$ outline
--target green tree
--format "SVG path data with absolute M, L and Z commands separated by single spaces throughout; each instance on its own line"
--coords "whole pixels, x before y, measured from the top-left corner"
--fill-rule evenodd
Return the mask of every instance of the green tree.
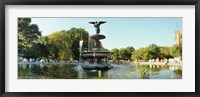
M 170 52 L 173 57 L 177 57 L 182 56 L 182 47 L 176 46 L 178 45 L 173 45 L 171 48 L 171 52 Z
M 171 47 L 160 47 L 160 58 L 172 58 L 172 55 L 170 54 L 171 50 Z
M 147 51 L 146 48 L 141 48 L 137 50 L 134 50 L 132 53 L 131 59 L 134 60 L 144 60 L 146 58 L 144 57 L 148 55 L 145 55 L 146 51 Z
M 120 60 L 118 59 L 125 60 L 130 60 L 131 58 L 132 53 L 134 50 L 135 49 L 131 46 L 129 46 L 129 47 L 117 49 L 117 48 L 112 49 L 111 52 L 113 52 L 113 55 L 111 56 L 113 60 Z
M 160 47 L 154 44 L 153 44 L 149 45 L 149 46 L 145 48 L 141 48 L 132 52 L 132 54 L 131 59 L 134 60 L 144 60 L 155 59 L 159 57 L 160 57 Z
M 132 53 L 131 59 L 134 60 L 138 60 L 142 58 L 139 56 L 139 50 L 136 50 L 132 52 Z
M 119 48 L 119 58 L 123 60 L 127 60 L 128 58 L 128 53 L 126 49 L 125 48 L 121 48 L 120 50 Z
M 49 45 L 48 41 L 49 43 L 48 38 L 47 36 L 41 36 L 40 39 L 40 43 L 38 43 L 38 44 L 40 48 L 40 57 L 45 58 L 49 58 L 49 50 L 48 47 L 49 49 L 48 43 Z
M 50 56 L 51 58 L 65 60 L 73 60 L 73 54 L 71 48 L 73 41 L 71 39 L 70 35 L 64 31 L 57 31 L 59 32 L 55 32 L 49 35 L 48 36 L 48 45 Z
M 40 51 L 40 47 L 38 45 L 39 39 L 41 35 L 41 31 L 40 33 L 39 28 L 36 24 L 29 24 L 31 23 L 31 19 L 29 18 L 18 18 L 18 53 L 23 55 L 23 57 L 34 57 L 38 56 L 38 51 Z
M 114 48 L 110 51 L 114 54 L 111 55 L 112 60 L 118 60 L 119 62 L 119 57 L 120 59 L 119 54 L 119 50 L 116 48 Z
M 147 52 L 150 56 L 146 58 L 149 59 L 154 58 L 154 59 L 158 57 L 160 57 L 160 47 L 155 44 L 152 44 L 148 46 L 147 49 L 148 50 Z
M 78 60 L 79 58 L 79 41 L 82 40 L 83 40 L 83 47 L 81 48 L 86 49 L 84 48 L 88 49 L 88 38 L 89 34 L 88 33 L 85 29 L 81 28 L 72 28 L 66 31 L 66 33 L 67 33 L 71 36 L 72 42 L 73 43 L 71 48 L 74 55 L 75 60 Z
M 130 60 L 131 58 L 132 53 L 135 49 L 131 46 L 127 47 L 126 48 L 126 53 L 127 51 L 126 56 L 126 58 Z

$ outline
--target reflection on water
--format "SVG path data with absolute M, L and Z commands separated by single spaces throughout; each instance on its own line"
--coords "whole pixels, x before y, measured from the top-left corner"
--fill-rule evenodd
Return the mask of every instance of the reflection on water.
M 171 66 L 163 65 L 137 65 L 133 64 L 131 65 L 118 65 L 112 64 L 113 66 L 113 68 L 107 71 L 101 71 L 93 70 L 87 71 L 89 70 L 83 70 L 81 66 L 80 65 L 62 64 L 54 65 L 34 64 L 19 64 L 18 67 L 18 78 L 21 79 L 182 79 L 182 66 L 177 66 L 169 65 Z

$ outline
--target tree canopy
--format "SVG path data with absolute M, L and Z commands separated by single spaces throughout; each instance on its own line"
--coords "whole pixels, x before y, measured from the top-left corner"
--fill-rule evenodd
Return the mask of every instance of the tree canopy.
M 83 40 L 83 47 L 82 47 L 84 51 L 84 49 L 88 49 L 88 38 L 89 34 L 85 29 L 81 28 L 74 28 L 74 27 L 70 29 L 65 32 L 68 33 L 70 36 L 73 43 L 71 47 L 72 51 L 74 55 L 74 59 L 77 60 L 79 59 L 79 41 L 82 40 Z
M 72 39 L 71 41 L 71 36 L 67 33 L 64 31 L 57 31 L 59 32 L 55 32 L 47 36 L 48 40 L 48 44 L 49 54 L 51 55 L 49 55 L 51 58 L 65 60 L 73 60 L 73 54 L 71 48 L 71 47 L 73 43 Z
M 74 60 L 79 58 L 79 41 L 81 40 L 85 41 L 83 43 L 83 49 L 87 48 L 88 38 L 88 33 L 85 29 L 81 28 L 74 28 L 74 27 L 66 31 L 67 30 L 64 30 L 58 31 L 46 36 L 42 36 L 41 33 L 41 31 L 39 31 L 39 27 L 35 24 L 31 24 L 31 18 L 18 18 L 18 49 L 19 55 L 28 58 L 50 58 L 64 60 Z
M 39 27 L 35 24 L 29 24 L 31 23 L 31 19 L 29 18 L 18 18 L 18 53 L 21 54 L 26 57 L 38 57 L 38 53 L 40 52 L 40 47 L 37 45 L 39 41 L 40 35 L 41 37 L 41 32 L 39 31 Z
M 112 60 L 120 60 L 118 59 L 125 60 L 130 60 L 131 58 L 132 53 L 135 49 L 131 46 L 124 48 L 117 49 L 119 48 L 114 48 L 110 51 L 113 52 L 112 57 L 111 55 Z
M 147 46 L 149 47 L 141 48 L 132 52 L 132 54 L 131 59 L 134 60 L 148 60 L 150 59 L 163 58 L 161 59 L 166 58 L 171 58 L 180 56 L 180 53 L 178 47 L 175 45 L 171 47 L 164 47 L 158 46 L 155 44 L 150 44 L 152 45 Z

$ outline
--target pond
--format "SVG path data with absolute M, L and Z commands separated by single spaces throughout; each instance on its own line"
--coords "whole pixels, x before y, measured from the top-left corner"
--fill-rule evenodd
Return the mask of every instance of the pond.
M 182 66 L 173 65 L 167 66 L 169 65 L 141 65 L 133 64 L 129 65 L 123 64 L 112 64 L 113 66 L 114 67 L 106 71 L 88 70 L 86 70 L 82 69 L 81 65 L 63 64 L 37 64 L 18 64 L 18 79 L 182 79 Z

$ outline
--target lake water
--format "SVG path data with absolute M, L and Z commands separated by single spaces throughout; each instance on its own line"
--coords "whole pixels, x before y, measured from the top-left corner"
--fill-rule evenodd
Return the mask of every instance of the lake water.
M 42 64 L 19 64 L 18 67 L 18 79 L 182 79 L 182 66 L 178 66 L 172 65 L 173 66 L 161 65 L 133 65 L 135 64 L 130 65 L 120 64 L 121 65 L 116 64 L 112 64 L 113 66 L 114 67 L 106 71 L 88 70 L 83 70 L 81 66 L 81 65 L 58 64 L 51 65 L 49 64 L 46 65 Z

